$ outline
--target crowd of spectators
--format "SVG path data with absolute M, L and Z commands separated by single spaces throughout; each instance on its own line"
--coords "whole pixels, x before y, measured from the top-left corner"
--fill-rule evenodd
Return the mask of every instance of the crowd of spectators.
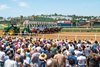
M 59 39 L 50 39 L 42 38 L 38 38 L 28 37 L 30 38 L 24 37 L 13 37 L 7 36 L 3 36 L 1 37 L 0 38 L 0 67 L 100 67 L 100 45 L 99 41 L 89 40 L 71 40 L 67 39 L 63 40 Z

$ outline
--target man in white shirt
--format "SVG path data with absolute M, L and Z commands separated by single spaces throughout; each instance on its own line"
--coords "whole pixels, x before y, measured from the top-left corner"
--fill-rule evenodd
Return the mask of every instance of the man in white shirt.
M 84 55 L 80 54 L 77 58 L 78 62 L 78 67 L 86 67 L 86 57 Z
M 5 52 L 2 51 L 2 48 L 0 48 L 0 61 L 4 61 Z
M 69 50 L 71 52 L 75 51 L 74 50 L 74 46 L 72 44 L 68 44 Z
M 3 47 L 0 46 L 0 66 L 2 66 L 3 67 L 4 63 L 5 52 L 3 51 Z
M 10 59 L 9 59 L 5 61 L 4 67 L 17 67 L 17 65 L 15 61 Z
M 78 54 L 82 53 L 79 51 L 77 46 L 75 46 L 75 50 L 74 51 L 77 58 Z
M 11 48 L 11 50 L 9 50 L 9 59 L 6 60 L 4 64 L 4 67 L 17 67 L 17 64 L 15 60 L 13 60 L 14 58 L 14 52 Z

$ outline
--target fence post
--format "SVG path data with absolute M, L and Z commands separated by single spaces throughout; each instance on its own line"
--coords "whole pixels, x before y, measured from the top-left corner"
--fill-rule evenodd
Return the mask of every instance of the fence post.
M 57 39 L 59 39 L 59 35 L 60 35 L 59 33 Z
M 95 35 L 95 41 L 96 39 L 96 33 Z
M 77 40 L 77 35 L 75 35 L 75 40 Z
M 43 40 L 44 38 L 44 33 L 42 36 Z

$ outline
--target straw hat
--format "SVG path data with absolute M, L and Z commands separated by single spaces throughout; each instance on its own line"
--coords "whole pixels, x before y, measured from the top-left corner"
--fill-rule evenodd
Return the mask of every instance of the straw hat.
M 40 54 L 39 59 L 44 60 L 48 57 L 47 56 L 45 53 L 41 53 L 43 54 Z
M 16 52 L 19 53 L 22 51 L 19 49 L 18 48 Z

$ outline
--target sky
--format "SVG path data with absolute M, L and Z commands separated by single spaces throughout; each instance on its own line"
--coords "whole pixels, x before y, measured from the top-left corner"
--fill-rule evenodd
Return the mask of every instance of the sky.
M 54 13 L 66 15 L 71 15 L 75 14 L 76 15 L 91 16 L 100 16 L 100 0 L 0 0 L 0 16 L 5 17 L 17 17 L 21 15 L 26 16 L 36 15 L 45 14 L 54 14 Z

